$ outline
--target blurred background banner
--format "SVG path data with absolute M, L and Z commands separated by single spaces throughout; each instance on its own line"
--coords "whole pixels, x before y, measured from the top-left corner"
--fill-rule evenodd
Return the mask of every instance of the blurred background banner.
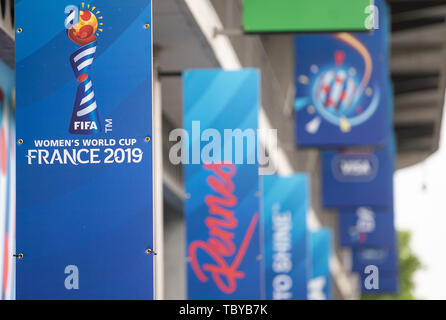
M 263 207 L 264 249 L 266 292 L 266 300 L 307 300 L 307 284 L 310 274 L 308 249 L 308 234 L 306 225 L 307 213 L 309 206 L 309 180 L 307 174 L 295 174 L 287 177 L 275 176 L 262 176 Z
M 386 132 L 390 125 L 387 85 L 389 77 L 389 33 L 388 20 L 385 16 L 386 10 L 383 1 L 376 1 L 379 11 L 383 13 L 383 17 L 379 21 L 379 27 L 368 33 L 342 33 L 297 35 L 295 40 L 296 60 L 296 99 L 294 104 L 296 121 L 296 139 L 298 146 L 305 147 L 350 146 L 367 145 L 371 146 L 385 144 L 387 136 Z
M 374 150 L 369 148 L 346 149 L 338 151 L 326 151 L 322 153 L 322 188 L 323 206 L 327 208 L 352 208 L 365 206 L 370 207 L 387 208 L 393 206 L 393 179 L 395 156 L 393 145 L 392 142 L 384 148 Z
M 308 283 L 308 300 L 332 300 L 332 279 L 330 269 L 330 261 L 332 257 L 333 236 L 331 228 L 324 228 L 310 233 L 311 260 L 311 277 Z
M 373 1 L 369 0 L 320 0 L 316 1 L 312 0 L 277 0 L 273 1 L 269 0 L 243 0 L 243 23 L 245 32 L 254 33 L 287 32 L 319 31 L 364 31 L 368 30 L 366 22 L 371 12 L 370 6 Z
M 394 215 L 393 208 L 381 209 L 375 210 L 369 207 L 361 207 L 353 210 L 340 210 L 339 215 L 339 233 L 340 245 L 348 247 L 386 246 L 396 237 L 396 233 L 394 223 Z
M 12 255 L 15 254 L 15 242 L 16 234 L 15 223 L 16 219 L 15 192 L 15 125 L 14 95 L 15 77 L 14 71 L 2 61 L 0 61 L 0 300 L 6 299 L 9 300 L 15 298 L 15 260 Z
M 391 243 L 388 243 L 386 247 L 365 248 L 357 249 L 353 249 L 353 259 L 352 270 L 356 272 L 362 273 L 366 267 L 370 265 L 374 265 L 378 267 L 380 272 L 388 274 L 398 272 L 398 253 L 397 244 L 395 240 Z
M 260 100 L 260 80 L 258 71 L 253 69 L 243 69 L 239 71 L 207 70 L 193 70 L 185 71 L 183 76 L 184 106 L 183 127 L 191 138 L 191 142 L 186 144 L 183 135 L 183 144 L 192 158 L 192 164 L 184 165 L 184 174 L 186 197 L 185 203 L 187 271 L 187 299 L 261 299 L 261 257 L 259 187 L 258 164 L 256 160 L 253 164 L 228 162 L 224 163 L 210 163 L 199 155 L 202 146 L 203 154 L 224 135 L 224 129 L 239 129 L 245 132 L 257 131 Z M 248 159 L 250 154 L 257 152 L 255 146 L 245 148 L 235 143 L 231 137 L 220 144 L 222 150 L 232 150 L 233 154 L 243 152 Z M 211 133 L 214 139 L 202 138 Z M 217 146 L 210 154 L 218 152 Z
M 23 253 L 23 258 L 17 260 L 17 299 L 153 299 L 153 258 L 146 250 L 153 249 L 152 150 L 150 140 L 152 132 L 152 41 L 151 27 L 151 1 L 135 0 L 128 2 L 104 0 L 86 1 L 46 1 L 16 0 L 16 13 L 17 135 L 18 142 L 17 161 L 17 253 Z
M 399 292 L 400 286 L 399 275 L 396 273 L 393 274 L 379 273 L 377 288 L 372 290 L 365 285 L 369 282 L 367 278 L 371 275 L 362 273 L 360 274 L 361 284 L 361 289 L 362 293 L 367 294 L 395 294 Z
M 388 244 L 387 247 L 375 248 L 352 249 L 353 260 L 352 271 L 358 273 L 361 280 L 361 291 L 366 294 L 375 294 L 386 293 L 388 294 L 397 293 L 399 289 L 400 269 L 398 258 L 398 245 L 395 239 L 393 242 Z M 367 287 L 372 282 L 377 286 Z

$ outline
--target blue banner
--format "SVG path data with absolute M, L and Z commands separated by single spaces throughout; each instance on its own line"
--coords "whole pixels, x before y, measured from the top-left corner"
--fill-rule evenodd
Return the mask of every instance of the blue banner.
M 72 0 L 20 0 L 16 5 L 17 142 L 17 299 L 153 299 L 153 257 L 149 254 L 153 247 L 152 154 L 152 54 L 151 1 L 135 0 L 127 2 L 111 0 L 80 1 Z
M 191 143 L 187 140 L 182 140 L 189 157 L 183 158 L 186 195 L 185 208 L 186 230 L 187 235 L 186 250 L 188 258 L 187 271 L 187 294 L 189 299 L 261 299 L 261 255 L 258 163 L 255 158 L 256 150 L 255 133 L 258 126 L 258 115 L 260 102 L 259 73 L 253 69 L 244 69 L 239 71 L 207 70 L 186 71 L 183 76 L 184 104 L 184 128 L 183 139 L 190 136 Z M 234 135 L 238 135 L 238 142 L 234 141 Z M 234 131 L 228 134 L 228 130 Z
M 332 253 L 332 230 L 325 228 L 311 233 L 310 239 L 311 251 L 311 278 L 308 284 L 308 300 L 332 300 L 332 292 L 331 275 L 329 266 Z
M 395 247 L 374 248 L 370 248 L 352 249 L 353 260 L 352 269 L 355 272 L 362 272 L 369 265 L 374 265 L 378 267 L 380 272 L 388 274 L 397 273 L 399 269 L 398 266 L 398 249 L 394 246 Z
M 390 125 L 386 87 L 389 71 L 389 27 L 388 10 L 384 1 L 375 1 L 379 14 L 379 28 L 367 33 L 341 33 L 297 35 L 295 40 L 296 50 L 296 98 L 295 102 L 296 134 L 297 144 L 303 147 L 377 145 L 381 145 L 386 142 L 387 132 Z
M 322 153 L 322 188 L 323 206 L 327 208 L 352 208 L 364 206 L 382 208 L 388 208 L 393 206 L 393 177 L 395 162 L 395 152 L 393 143 L 389 143 L 387 147 L 374 150 L 366 148 L 358 149 L 348 149 L 336 151 L 327 151 Z
M 394 294 L 398 293 L 399 289 L 399 273 L 387 274 L 379 273 L 377 277 L 377 283 L 375 283 L 366 278 L 371 275 L 366 273 L 362 273 L 360 279 L 361 277 L 361 292 L 364 294 Z M 375 284 L 377 288 L 370 287 L 370 283 Z M 369 283 L 369 286 L 365 285 Z
M 384 247 L 393 244 L 396 234 L 394 222 L 394 216 L 393 209 L 389 208 L 386 210 L 374 210 L 371 208 L 365 207 L 361 207 L 351 211 L 348 210 L 339 212 L 339 237 L 341 246 L 354 247 Z
M 296 174 L 288 177 L 272 176 L 263 176 L 263 183 L 264 256 L 265 264 L 266 294 L 266 300 L 307 300 L 307 283 L 309 275 L 309 270 L 307 248 L 307 235 L 306 220 L 309 203 L 309 177 L 304 174 Z
M 15 74 L 13 70 L 2 61 L 0 61 L 0 300 L 6 299 L 9 300 L 15 298 L 15 258 L 12 257 L 15 253 L 16 235 L 15 225 L 16 217 L 15 197 L 16 199 L 15 180 L 15 131 L 14 98 Z

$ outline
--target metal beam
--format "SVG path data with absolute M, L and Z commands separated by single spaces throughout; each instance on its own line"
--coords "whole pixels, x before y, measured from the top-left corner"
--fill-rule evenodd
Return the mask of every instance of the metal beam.
M 437 120 L 438 116 L 438 105 L 434 104 L 429 104 L 425 105 L 419 105 L 416 107 L 409 107 L 399 108 L 395 110 L 394 121 L 397 125 L 400 124 L 404 124 L 418 122 L 433 122 Z M 419 111 L 422 109 L 422 112 Z
M 416 72 L 438 72 L 438 67 L 444 65 L 445 61 L 444 52 L 441 47 L 428 49 L 418 47 L 411 50 L 412 49 L 399 50 L 396 48 L 392 51 L 391 64 L 391 71 L 400 73 L 407 72 L 413 73 Z
M 421 92 L 413 92 L 395 95 L 395 109 L 406 108 L 410 108 L 422 106 L 422 107 L 431 105 L 435 105 L 438 107 L 439 102 L 441 98 L 439 90 L 425 90 Z
M 446 29 L 445 24 L 437 24 L 429 26 L 420 28 L 401 31 L 392 33 L 392 46 L 407 46 L 408 43 L 412 46 L 430 46 L 434 45 L 443 44 L 445 40 L 445 35 Z

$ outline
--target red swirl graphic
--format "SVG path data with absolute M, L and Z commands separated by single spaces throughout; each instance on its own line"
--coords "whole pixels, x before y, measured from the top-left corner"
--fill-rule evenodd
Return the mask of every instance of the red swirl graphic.
M 232 164 L 204 164 L 205 169 L 213 171 L 216 175 L 207 177 L 207 183 L 218 196 L 208 195 L 204 199 L 209 209 L 209 213 L 213 216 L 206 218 L 205 223 L 209 231 L 209 239 L 205 241 L 198 240 L 191 243 L 188 250 L 192 269 L 201 282 L 205 282 L 210 281 L 207 272 L 218 288 L 226 294 L 230 294 L 236 291 L 237 287 L 237 280 L 245 277 L 244 273 L 238 269 L 243 260 L 250 243 L 259 218 L 259 214 L 255 213 L 239 247 L 233 242 L 235 235 L 234 231 L 238 224 L 238 219 L 234 216 L 234 212 L 233 208 L 237 205 L 238 200 L 234 195 L 234 184 L 232 180 L 236 172 L 236 167 Z M 201 264 L 198 259 L 198 254 L 199 250 L 212 260 L 212 263 Z M 228 261 L 233 258 L 231 263 Z

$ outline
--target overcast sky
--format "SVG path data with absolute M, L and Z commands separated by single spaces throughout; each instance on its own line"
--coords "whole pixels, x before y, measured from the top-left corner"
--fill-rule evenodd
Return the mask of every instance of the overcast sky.
M 397 171 L 395 178 L 396 225 L 399 230 L 408 230 L 412 232 L 412 241 L 411 246 L 423 264 L 424 268 L 416 274 L 415 278 L 417 286 L 415 294 L 418 299 L 446 299 L 446 181 L 446 116 L 443 117 L 439 151 L 424 162 L 415 166 Z M 421 187 L 426 184 L 426 191 Z

